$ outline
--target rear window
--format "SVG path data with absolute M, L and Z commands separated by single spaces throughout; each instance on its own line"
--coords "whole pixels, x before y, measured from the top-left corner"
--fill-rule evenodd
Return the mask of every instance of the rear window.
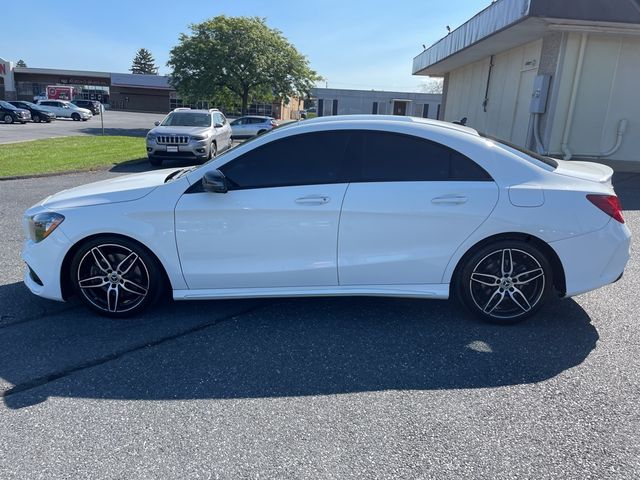
M 514 150 L 520 153 L 532 158 L 549 166 L 555 169 L 559 166 L 558 162 L 554 159 L 550 157 L 541 155 L 533 151 L 529 150 L 507 141 L 484 133 L 479 132 L 480 136 L 488 139 L 494 142 L 509 149 Z

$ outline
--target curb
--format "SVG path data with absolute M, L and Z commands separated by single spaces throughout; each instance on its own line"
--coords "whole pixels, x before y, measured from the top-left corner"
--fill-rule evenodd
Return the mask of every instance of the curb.
M 113 164 L 110 166 L 101 167 L 86 169 L 72 170 L 66 171 L 46 173 L 39 174 L 21 175 L 4 177 L 0 177 L 0 182 L 4 181 L 28 179 L 37 178 L 43 178 L 90 172 L 94 172 L 107 171 L 121 164 Z M 144 163 L 149 160 L 143 159 L 138 160 L 134 160 L 126 165 L 136 165 Z

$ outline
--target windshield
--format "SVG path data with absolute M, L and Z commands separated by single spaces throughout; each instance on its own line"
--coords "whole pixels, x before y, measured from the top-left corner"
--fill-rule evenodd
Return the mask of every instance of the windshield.
M 5 101 L 1 101 L 0 99 L 0 106 L 7 109 L 13 110 L 17 109 L 16 107 L 12 105 Z
M 171 112 L 160 125 L 165 126 L 175 126 L 198 127 L 207 127 L 211 126 L 211 116 L 206 113 L 182 112 Z
M 553 158 L 541 155 L 533 151 L 529 150 L 507 141 L 498 138 L 491 135 L 486 134 L 479 132 L 480 136 L 488 139 L 510 150 L 514 150 L 519 153 L 525 155 L 541 162 L 555 169 L 559 166 L 558 162 Z
M 25 101 L 22 102 L 22 103 L 27 106 L 31 108 L 35 108 L 38 106 L 33 103 Z

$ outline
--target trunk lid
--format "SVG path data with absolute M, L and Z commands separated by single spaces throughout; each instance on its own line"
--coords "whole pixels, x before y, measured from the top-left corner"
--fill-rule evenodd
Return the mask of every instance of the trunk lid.
M 575 161 L 570 161 L 558 160 L 558 166 L 554 173 L 561 175 L 595 182 L 611 186 L 612 184 L 613 169 L 605 165 L 593 162 Z

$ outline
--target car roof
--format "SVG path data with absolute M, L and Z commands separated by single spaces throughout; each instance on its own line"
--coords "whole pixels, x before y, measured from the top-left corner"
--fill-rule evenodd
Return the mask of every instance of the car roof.
M 305 120 L 299 123 L 304 125 L 319 124 L 332 124 L 330 123 L 341 124 L 350 123 L 355 125 L 361 122 L 372 122 L 382 124 L 404 124 L 411 123 L 419 125 L 423 125 L 466 133 L 479 137 L 478 131 L 472 128 L 449 122 L 418 117 L 386 115 L 337 115 L 335 116 L 326 116 Z

